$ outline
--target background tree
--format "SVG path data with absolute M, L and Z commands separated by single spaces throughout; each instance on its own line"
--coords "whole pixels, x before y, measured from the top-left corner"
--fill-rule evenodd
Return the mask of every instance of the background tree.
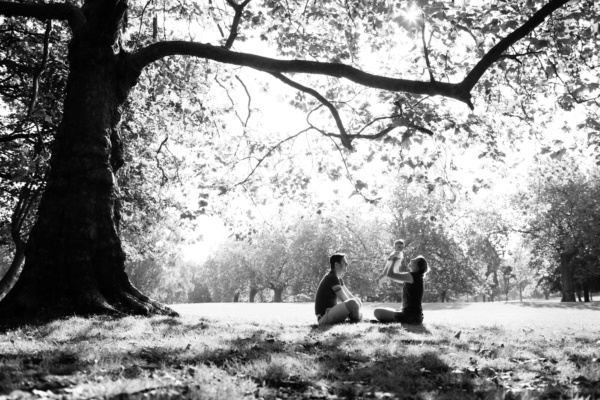
M 565 162 L 553 162 L 542 168 L 531 183 L 532 189 L 521 195 L 523 207 L 529 217 L 524 221 L 526 224 L 523 230 L 534 244 L 539 257 L 546 257 L 556 261 L 549 265 L 558 265 L 562 295 L 562 301 L 576 301 L 576 270 L 581 271 L 580 276 L 586 276 L 586 273 L 597 274 L 597 269 L 594 260 L 588 266 L 586 254 L 590 254 L 596 246 L 599 220 L 597 210 L 597 185 L 593 179 L 594 173 L 588 175 L 584 171 L 585 166 L 579 164 L 572 158 Z

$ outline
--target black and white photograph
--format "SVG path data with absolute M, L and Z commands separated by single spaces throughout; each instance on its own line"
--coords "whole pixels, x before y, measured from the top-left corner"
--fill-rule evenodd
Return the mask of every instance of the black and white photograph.
M 341 399 L 482 400 L 600 400 L 600 0 L 0 0 L 0 400 Z

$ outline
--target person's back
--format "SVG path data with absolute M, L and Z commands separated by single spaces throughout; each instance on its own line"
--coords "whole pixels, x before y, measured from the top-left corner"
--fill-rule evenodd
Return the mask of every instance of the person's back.
M 424 289 L 423 280 L 423 274 L 419 272 L 410 272 L 413 278 L 413 282 L 411 283 L 406 282 L 403 286 L 402 303 L 402 311 L 406 314 L 422 315 L 422 301 Z
M 341 286 L 344 284 L 342 278 L 338 278 L 332 270 L 324 276 L 320 282 L 316 293 L 315 302 L 315 313 L 318 317 L 324 315 L 327 309 L 335 306 L 338 302 L 338 298 L 333 288 L 337 285 Z

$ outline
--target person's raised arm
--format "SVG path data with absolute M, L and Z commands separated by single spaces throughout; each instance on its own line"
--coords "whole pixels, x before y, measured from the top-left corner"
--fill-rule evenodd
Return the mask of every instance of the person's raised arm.
M 402 273 L 397 273 L 393 272 L 393 268 L 389 268 L 386 276 L 390 279 L 394 281 L 401 282 L 413 283 L 414 282 L 412 274 L 408 272 Z
M 381 285 L 381 280 L 382 280 L 387 277 L 388 271 L 393 271 L 393 268 L 396 263 L 397 262 L 401 261 L 401 258 L 394 256 L 390 256 L 383 269 L 379 276 L 378 276 L 376 281 L 380 287 Z M 397 253 L 393 253 L 394 255 Z

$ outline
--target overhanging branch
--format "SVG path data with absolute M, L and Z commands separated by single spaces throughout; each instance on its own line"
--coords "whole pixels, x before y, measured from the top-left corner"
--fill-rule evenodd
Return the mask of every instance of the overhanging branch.
M 132 54 L 130 60 L 132 67 L 140 71 L 148 65 L 164 57 L 176 55 L 188 55 L 212 60 L 228 64 L 243 66 L 270 73 L 304 73 L 344 78 L 361 85 L 372 88 L 417 94 L 438 95 L 455 99 L 470 104 L 470 93 L 464 91 L 460 85 L 443 82 L 426 82 L 392 78 L 371 74 L 341 63 L 333 63 L 299 60 L 287 60 L 275 59 L 246 53 L 236 52 L 208 44 L 179 41 L 171 41 L 152 44 Z
M 274 74 L 289 73 L 303 73 L 323 75 L 347 79 L 355 83 L 368 87 L 391 91 L 428 95 L 438 95 L 458 100 L 473 108 L 470 92 L 489 67 L 500 58 L 509 47 L 526 36 L 544 21 L 552 13 L 566 4 L 570 0 L 552 0 L 534 14 L 529 20 L 495 45 L 476 65 L 461 83 L 429 82 L 391 78 L 368 73 L 344 64 L 299 60 L 286 60 L 276 59 L 245 53 L 231 51 L 225 48 L 213 46 L 208 44 L 179 41 L 164 42 L 152 44 L 132 54 L 130 60 L 132 67 L 139 72 L 148 65 L 163 57 L 177 55 L 186 55 L 209 59 L 219 62 L 247 67 Z
M 0 1 L 0 14 L 9 17 L 29 17 L 44 21 L 51 19 L 67 21 L 72 30 L 75 30 L 83 25 L 86 20 L 80 8 L 67 3 L 47 4 L 31 4 Z
M 544 22 L 545 19 L 558 9 L 566 4 L 571 0 L 551 0 L 522 25 L 499 42 L 489 51 L 483 57 L 465 78 L 461 84 L 466 92 L 470 92 L 482 76 L 493 63 L 503 56 L 503 53 L 511 46 L 529 34 L 537 27 Z

